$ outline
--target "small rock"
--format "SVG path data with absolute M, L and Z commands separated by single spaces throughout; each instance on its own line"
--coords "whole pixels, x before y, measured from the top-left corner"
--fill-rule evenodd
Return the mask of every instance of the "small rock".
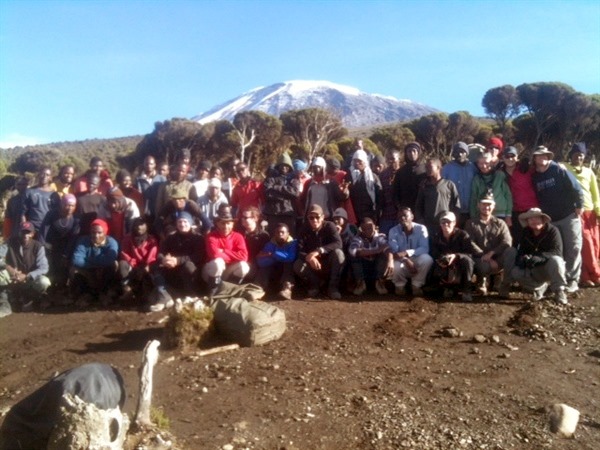
M 234 450 L 234 446 L 231 444 L 226 444 L 222 446 L 222 449 L 225 450 Z
M 510 358 L 510 353 L 503 353 L 498 356 L 499 358 L 503 358 L 505 359 Z
M 447 327 L 441 330 L 441 334 L 446 337 L 459 337 L 461 334 L 460 330 L 454 327 Z
M 493 335 L 491 338 L 492 341 L 497 344 L 500 343 L 500 337 L 497 335 Z
M 477 334 L 473 336 L 473 341 L 479 343 L 483 343 L 487 341 L 487 338 L 482 334 Z
M 575 432 L 579 420 L 580 412 L 576 409 L 564 404 L 555 404 L 550 407 L 549 420 L 550 418 L 550 428 L 552 432 L 564 437 L 571 437 Z

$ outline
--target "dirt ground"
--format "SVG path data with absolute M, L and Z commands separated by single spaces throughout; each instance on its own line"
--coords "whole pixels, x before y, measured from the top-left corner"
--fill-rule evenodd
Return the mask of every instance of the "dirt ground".
M 467 303 L 419 298 L 409 301 L 371 295 L 359 301 L 349 295 L 341 301 L 295 300 L 274 303 L 286 311 L 288 330 L 280 340 L 261 347 L 246 348 L 204 357 L 162 349 L 155 371 L 154 406 L 162 408 L 181 447 L 188 449 L 543 449 L 600 449 L 600 288 L 583 290 L 571 297 L 569 306 L 558 306 L 549 301 L 530 304 L 528 296 L 517 293 L 509 300 L 500 301 L 493 295 Z M 146 341 L 162 338 L 166 313 L 144 313 L 132 310 L 102 309 L 82 312 L 62 307 L 42 313 L 19 313 L 0 319 L 0 408 L 2 412 L 60 371 L 88 362 L 104 362 L 116 366 L 125 378 L 128 394 L 125 412 L 134 413 L 138 386 L 137 371 Z M 549 431 L 545 407 L 554 403 L 566 403 L 582 412 L 574 439 L 560 439 Z

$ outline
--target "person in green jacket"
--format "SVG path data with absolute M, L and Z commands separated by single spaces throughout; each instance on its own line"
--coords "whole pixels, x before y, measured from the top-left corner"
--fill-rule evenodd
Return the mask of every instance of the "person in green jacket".
M 470 204 L 470 217 L 474 219 L 479 217 L 479 210 L 478 206 L 480 199 L 487 194 L 492 193 L 496 203 L 494 212 L 494 216 L 501 218 L 506 222 L 509 227 L 512 225 L 511 214 L 512 216 L 512 195 L 506 179 L 506 175 L 503 171 L 495 169 L 492 162 L 491 154 L 485 153 L 478 158 L 477 163 L 478 173 L 473 177 Z

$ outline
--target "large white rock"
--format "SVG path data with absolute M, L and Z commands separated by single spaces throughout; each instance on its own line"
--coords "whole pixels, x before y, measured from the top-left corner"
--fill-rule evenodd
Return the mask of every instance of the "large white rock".
M 555 404 L 550 407 L 550 411 L 549 415 L 550 419 L 550 427 L 551 431 L 565 437 L 571 437 L 575 432 L 579 420 L 580 412 L 576 409 L 564 404 Z
M 97 408 L 95 405 L 82 401 L 79 397 L 66 394 L 62 397 L 63 403 L 60 409 L 60 417 L 48 441 L 48 450 L 122 450 L 129 427 L 129 419 L 127 415 L 122 413 L 119 408 L 105 410 Z

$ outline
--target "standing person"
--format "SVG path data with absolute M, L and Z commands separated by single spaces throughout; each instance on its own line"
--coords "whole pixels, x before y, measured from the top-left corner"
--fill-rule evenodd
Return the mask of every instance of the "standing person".
M 345 181 L 347 182 L 341 187 L 345 192 L 345 197 L 351 199 L 354 211 L 358 222 L 362 222 L 362 218 L 369 217 L 377 224 L 380 216 L 382 203 L 381 192 L 381 183 L 378 176 L 370 170 L 368 154 L 363 150 L 357 150 L 353 156 L 352 163 L 353 167 L 347 175 Z
M 487 285 L 488 278 L 500 275 L 504 269 L 505 272 L 511 269 L 513 264 L 510 260 L 510 254 L 509 250 L 512 244 L 512 239 L 509 228 L 504 221 L 493 216 L 495 205 L 493 195 L 489 194 L 481 198 L 479 202 L 479 213 L 477 218 L 469 219 L 464 229 L 469 235 L 477 247 L 482 251 L 482 255 L 475 258 L 475 273 L 477 277 L 478 294 L 483 295 L 487 295 L 488 290 Z M 497 281 L 494 286 L 498 287 L 501 284 Z
M 441 174 L 443 178 L 451 181 L 456 185 L 459 195 L 461 205 L 458 217 L 459 226 L 463 226 L 470 217 L 470 211 L 472 182 L 477 169 L 474 164 L 470 162 L 468 158 L 469 150 L 467 144 L 461 141 L 454 144 L 452 148 L 452 160 L 443 166 Z
M 145 206 L 144 199 L 142 193 L 138 189 L 134 187 L 132 177 L 129 171 L 125 169 L 120 169 L 117 173 L 115 179 L 116 179 L 117 187 L 120 189 L 124 196 L 134 201 L 139 211 L 143 214 Z
M 282 300 L 290 300 L 292 297 L 292 290 L 294 286 L 294 281 L 293 264 L 297 257 L 297 241 L 289 233 L 288 226 L 282 223 L 277 225 L 270 241 L 267 242 L 257 256 L 256 261 L 259 268 L 256 279 L 257 284 L 267 291 L 272 281 L 276 281 L 279 287 L 278 297 Z
M 62 199 L 62 196 L 66 194 L 73 193 L 74 188 L 73 184 L 75 172 L 75 169 L 73 165 L 65 165 L 60 168 L 59 173 L 57 178 L 54 182 L 58 194 Z
M 34 239 L 35 229 L 32 223 L 24 222 L 19 225 L 19 235 L 8 240 L 8 247 L 5 259 L 5 265 L 2 269 L 7 271 L 8 276 L 0 277 L 0 283 L 4 283 L 7 278 L 10 280 L 9 285 L 11 294 L 20 299 L 22 312 L 31 311 L 35 303 L 42 307 L 48 306 L 42 303 L 41 297 L 51 285 L 50 281 L 46 275 L 49 269 L 44 247 L 41 243 Z
M 403 207 L 408 207 L 415 211 L 417 195 L 419 187 L 423 180 L 427 177 L 425 165 L 421 160 L 422 156 L 422 148 L 418 142 L 411 142 L 404 147 L 404 163 L 397 172 L 394 181 L 394 196 L 398 210 Z
M 581 273 L 582 261 L 581 253 L 582 243 L 582 229 L 580 216 L 583 210 L 584 195 L 581 186 L 572 174 L 552 160 L 555 155 L 544 146 L 538 146 L 532 155 L 535 167 L 535 172 L 532 177 L 541 210 L 550 216 L 553 225 L 559 229 L 562 238 L 563 252 L 566 268 L 567 292 L 572 293 L 577 291 Z
M 300 195 L 300 181 L 293 176 L 292 162 L 290 157 L 285 151 L 279 159 L 272 174 L 266 178 L 263 184 L 264 186 L 265 203 L 263 211 L 265 218 L 268 222 L 268 230 L 271 235 L 278 223 L 285 223 L 290 231 L 290 234 L 295 235 L 296 227 L 296 203 Z
M 522 230 L 518 216 L 532 208 L 538 207 L 538 201 L 533 185 L 532 176 L 535 169 L 531 167 L 527 159 L 519 160 L 518 152 L 515 147 L 508 146 L 502 155 L 503 163 L 501 166 L 506 176 L 507 182 L 511 193 L 513 204 L 512 218 L 510 228 L 513 239 L 513 244 L 516 246 L 520 241 Z
M 472 280 L 475 265 L 474 258 L 481 256 L 482 252 L 473 242 L 466 232 L 456 227 L 456 215 L 452 212 L 445 212 L 440 215 L 439 230 L 432 238 L 431 253 L 435 262 L 433 277 L 440 285 L 445 286 L 444 297 L 449 298 L 454 295 L 454 289 L 458 288 L 462 293 L 462 301 L 472 301 Z
M 504 145 L 503 141 L 498 137 L 491 137 L 488 142 L 485 152 L 491 156 L 489 158 L 491 166 L 494 168 L 501 162 L 501 158 L 503 153 Z
M 188 198 L 197 202 L 198 198 L 192 182 L 187 179 L 188 169 L 188 165 L 183 162 L 177 162 L 169 174 L 169 178 L 167 182 L 160 184 L 158 190 L 155 208 L 156 212 L 160 211 L 169 200 L 173 191 L 178 190 L 183 188 L 188 194 Z
M 364 294 L 367 289 L 367 283 L 368 278 L 375 278 L 375 287 L 378 294 L 383 295 L 388 293 L 385 283 L 387 274 L 386 267 L 388 250 L 389 248 L 386 235 L 378 232 L 377 228 L 373 220 L 368 217 L 364 217 L 360 225 L 358 234 L 350 241 L 348 253 L 350 258 L 350 262 L 356 284 L 353 294 L 359 296 Z
M 587 287 L 592 287 L 600 284 L 600 219 L 600 194 L 598 186 L 598 182 L 593 170 L 584 166 L 584 162 L 587 151 L 586 146 L 584 142 L 574 143 L 568 155 L 570 163 L 566 165 L 567 169 L 573 174 L 580 184 L 583 194 L 583 210 L 581 214 L 582 230 L 582 268 L 580 282 Z
M 134 219 L 140 217 L 140 213 L 136 204 L 132 199 L 126 197 L 118 187 L 113 187 L 108 191 L 106 205 L 108 212 L 107 222 L 109 226 L 111 236 L 115 238 L 120 243 L 125 235 L 131 232 L 131 226 Z
M 326 161 L 321 157 L 317 157 L 312 161 L 311 170 L 312 176 L 304 185 L 301 196 L 302 211 L 304 216 L 310 205 L 317 204 L 321 206 L 325 214 L 325 219 L 330 220 L 334 211 L 338 208 L 342 200 L 342 192 L 337 181 L 330 179 L 326 177 Z
M 477 218 L 479 213 L 479 199 L 492 192 L 495 202 L 494 216 L 504 219 L 509 227 L 512 225 L 512 196 L 507 182 L 505 173 L 497 168 L 494 164 L 490 153 L 486 152 L 477 160 L 477 166 L 478 170 L 475 175 L 472 182 L 470 205 L 470 215 L 471 219 Z
M 235 167 L 235 171 L 239 180 L 233 189 L 231 197 L 231 206 L 233 207 L 237 217 L 240 218 L 243 210 L 247 208 L 252 207 L 261 210 L 263 199 L 263 190 L 262 183 L 253 179 L 249 168 L 247 164 L 240 162 Z
M 198 198 L 197 202 L 202 212 L 207 217 L 209 221 L 214 222 L 218 214 L 221 205 L 228 205 L 228 200 L 221 190 L 222 186 L 222 181 L 218 178 L 212 178 L 209 182 L 207 193 Z
M 25 197 L 29 182 L 26 176 L 18 176 L 15 181 L 15 187 L 16 193 L 8 200 L 4 214 L 3 236 L 6 241 L 12 236 L 18 236 L 19 232 L 19 226 L 23 219 Z
M 207 284 L 211 294 L 214 294 L 220 285 L 222 280 L 229 281 L 240 285 L 250 270 L 248 262 L 248 251 L 244 237 L 239 233 L 234 230 L 235 219 L 231 213 L 231 208 L 226 206 L 221 208 L 218 215 L 215 219 L 215 228 L 206 236 L 206 256 L 207 262 L 202 271 L 202 278 Z
M 298 242 L 298 258 L 294 264 L 294 270 L 298 277 L 308 282 L 308 296 L 313 298 L 319 295 L 321 279 L 328 279 L 328 294 L 331 299 L 340 300 L 341 296 L 339 289 L 340 276 L 345 257 L 342 247 L 342 241 L 335 224 L 325 220 L 322 208 L 318 205 L 311 205 L 307 213 L 306 221 L 307 225 L 303 229 L 299 235 Z
M 109 172 L 104 168 L 104 164 L 101 158 L 97 156 L 93 156 L 90 160 L 88 171 L 81 176 L 74 182 L 73 193 L 78 197 L 88 192 L 89 190 L 88 185 L 89 175 L 97 175 L 99 179 L 97 187 L 98 192 L 105 196 L 110 188 L 114 187 L 114 184 L 110 177 Z
M 172 191 L 170 200 L 158 213 L 153 228 L 154 232 L 159 236 L 163 238 L 175 232 L 177 219 L 179 214 L 184 211 L 190 214 L 193 219 L 192 228 L 196 229 L 199 234 L 206 234 L 212 228 L 213 224 L 197 203 L 186 198 L 188 194 L 183 186 L 179 189 Z
M 390 230 L 388 239 L 390 250 L 388 256 L 388 273 L 392 272 L 392 277 L 395 287 L 395 294 L 401 296 L 406 295 L 406 286 L 410 278 L 413 296 L 422 296 L 427 276 L 434 261 L 429 254 L 429 237 L 427 228 L 423 225 L 414 222 L 414 216 L 412 210 L 407 207 L 402 207 L 398 213 L 398 224 Z
M 193 183 L 197 193 L 198 197 L 204 195 L 207 191 L 210 178 L 210 172 L 212 168 L 212 163 L 208 160 L 204 160 L 199 162 L 196 169 L 196 179 Z
M 326 160 L 326 177 L 330 180 L 335 180 L 341 188 L 347 175 L 347 172 L 341 169 L 341 164 L 339 160 L 335 158 L 330 158 Z M 352 203 L 350 198 L 344 199 L 342 197 L 342 202 L 341 207 L 346 211 L 347 217 L 347 221 L 353 225 L 357 224 L 356 223 L 356 217 L 353 210 Z M 302 211 L 302 220 L 304 216 L 304 211 Z
M 106 203 L 106 196 L 101 194 L 98 190 L 100 179 L 98 175 L 94 173 L 90 173 L 86 176 L 88 177 L 86 184 L 88 189 L 85 193 L 78 197 L 76 213 L 80 220 L 80 228 L 82 236 L 89 235 L 91 223 L 97 218 L 104 219 L 108 219 L 110 215 Z
M 60 208 L 52 211 L 47 215 L 42 225 L 44 232 L 45 240 L 40 240 L 45 246 L 49 263 L 49 276 L 56 288 L 60 289 L 67 288 L 68 272 L 64 269 L 69 266 L 75 244 L 80 234 L 80 223 L 79 218 L 74 215 L 76 208 L 77 201 L 75 195 L 71 194 L 66 194 L 62 196 Z
M 400 151 L 396 150 L 391 150 L 386 153 L 386 161 L 387 165 L 379 175 L 382 188 L 382 208 L 381 217 L 379 223 L 379 231 L 382 233 L 387 235 L 390 229 L 397 224 L 397 207 L 394 196 L 394 183 L 395 177 L 400 166 Z
M 458 214 L 460 210 L 460 200 L 457 188 L 453 182 L 442 178 L 441 173 L 442 164 L 440 158 L 432 158 L 427 161 L 426 166 L 426 170 L 427 178 L 422 181 L 416 198 L 414 214 L 417 221 L 427 227 L 431 236 L 439 229 L 439 221 L 438 217 L 441 212 L 448 211 Z
M 560 304 L 567 304 L 565 262 L 562 256 L 563 252 L 561 236 L 557 228 L 550 223 L 551 217 L 544 213 L 538 208 L 533 208 L 518 217 L 524 230 L 517 250 L 513 248 L 510 249 L 513 256 L 513 268 L 506 273 L 499 293 L 501 297 L 508 298 L 512 282 L 517 281 L 524 289 L 533 293 L 533 300 L 539 300 L 543 298 L 548 287 L 554 295 L 554 300 Z
M 23 205 L 24 209 L 23 211 L 24 219 L 32 223 L 35 227 L 36 233 L 41 234 L 41 226 L 47 214 L 52 210 L 59 208 L 60 198 L 52 185 L 52 175 L 50 167 L 44 167 L 39 171 L 36 186 L 30 188 L 26 191 Z
M 159 186 L 167 181 L 166 177 L 157 172 L 157 165 L 154 157 L 150 155 L 145 157 L 141 174 L 136 179 L 136 187 L 139 192 L 141 192 L 144 200 L 144 207 L 139 211 L 142 212 L 149 217 L 149 223 L 152 223 L 156 215 L 156 209 L 155 209 Z

